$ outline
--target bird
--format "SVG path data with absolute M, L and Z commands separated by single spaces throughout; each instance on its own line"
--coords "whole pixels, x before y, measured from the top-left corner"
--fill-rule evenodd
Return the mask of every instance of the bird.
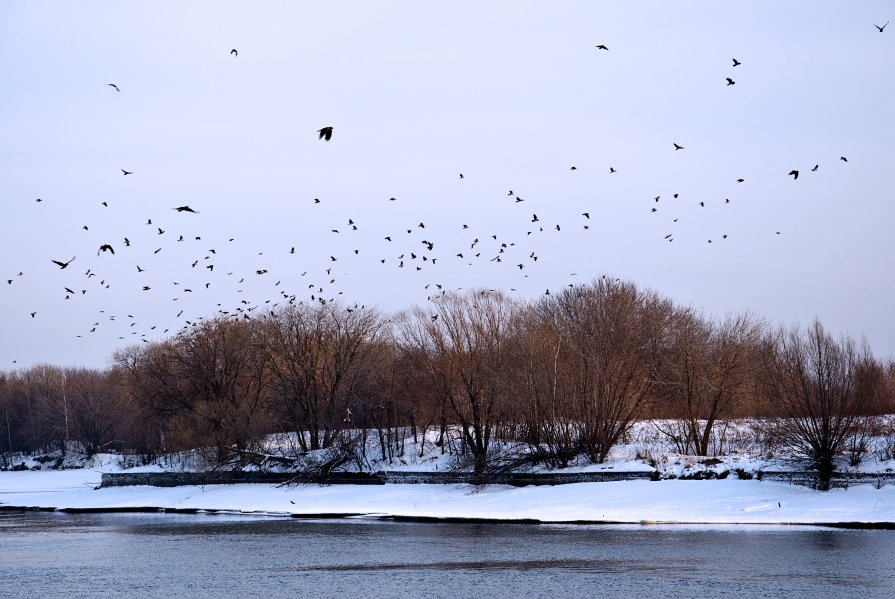
M 736 180 L 738 181 L 736 182 L 741 183 L 745 181 L 745 179 L 741 178 L 740 178 Z
M 673 143 L 675 150 L 680 150 L 684 149 L 684 147 L 676 143 Z
M 533 214 L 531 222 L 538 222 L 539 220 L 536 214 Z
M 37 313 L 35 310 L 34 312 L 30 312 L 31 317 L 34 318 L 35 318 L 35 317 Z
M 104 244 L 99 247 L 98 253 L 97 251 L 97 256 L 99 256 L 101 252 L 105 252 L 107 251 L 111 253 L 113 256 L 115 253 L 113 247 L 109 244 Z
M 585 212 L 581 214 L 587 219 L 590 219 L 590 215 L 589 212 Z
M 604 50 L 608 51 L 609 49 L 608 47 L 603 44 L 599 44 L 601 45 L 596 45 L 595 48 L 599 50 Z
M 844 156 L 840 156 L 840 160 L 844 162 L 848 162 L 847 158 Z
M 577 167 L 576 166 L 572 166 L 571 165 L 570 170 L 575 171 L 573 170 L 577 170 Z
M 116 84 L 112 83 L 108 83 L 105 85 L 109 86 L 113 88 L 118 92 L 120 92 L 120 90 Z
M 73 256 L 73 258 L 66 262 L 63 262 L 55 260 L 50 260 L 54 263 L 57 264 L 60 268 L 61 269 L 65 269 L 74 260 L 76 256 Z
M 610 174 L 617 172 L 614 168 L 610 166 L 609 173 L 610 171 Z
M 127 176 L 128 175 L 133 174 L 133 171 L 128 171 L 124 169 L 119 169 L 122 171 L 123 175 Z
M 318 130 L 319 135 L 319 139 L 323 139 L 326 141 L 330 141 L 332 136 L 333 131 L 333 127 L 329 126 L 328 127 L 324 127 Z
M 794 180 L 797 180 L 799 175 L 799 171 L 794 169 L 789 172 L 788 175 L 790 175 L 794 177 Z
M 459 173 L 459 179 L 463 179 L 465 178 L 463 174 L 464 173 Z
M 732 59 L 733 63 L 733 67 L 739 66 L 742 63 L 735 58 Z
M 234 48 L 235 49 L 231 49 L 230 54 L 236 56 L 238 56 L 238 51 Z
M 188 212 L 196 214 L 198 214 L 199 213 L 187 205 L 183 205 L 185 206 L 180 206 L 173 209 L 177 211 L 178 212 Z
M 879 26 L 874 23 L 874 25 L 878 30 L 880 33 L 884 32 L 885 27 L 889 24 L 889 21 L 887 21 L 883 26 Z
M 136 265 L 136 266 L 138 273 L 143 272 L 146 270 L 142 268 L 138 265 Z
M 812 169 L 811 168 L 812 172 L 817 171 L 819 167 L 819 164 L 816 164 Z

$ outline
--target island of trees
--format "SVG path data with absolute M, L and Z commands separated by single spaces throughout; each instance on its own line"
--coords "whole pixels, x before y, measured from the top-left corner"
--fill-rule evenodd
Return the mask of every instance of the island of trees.
M 652 419 L 680 453 L 704 456 L 725 451 L 722 423 L 747 418 L 761 423 L 767 437 L 788 445 L 827 481 L 844 452 L 859 461 L 869 435 L 895 434 L 879 416 L 895 412 L 895 363 L 882 363 L 865 345 L 850 338 L 833 336 L 817 321 L 806 326 L 774 327 L 748 312 L 714 319 L 629 282 L 603 277 L 585 285 L 548 294 L 535 301 L 519 301 L 493 289 L 443 294 L 426 305 L 395 314 L 335 303 L 291 304 L 260 315 L 222 316 L 197 322 L 170 338 L 118 350 L 105 370 L 40 366 L 0 374 L 0 467 L 9 467 L 17 454 L 54 451 L 119 452 L 145 463 L 172 452 L 200 449 L 210 466 L 234 468 L 254 463 L 268 450 L 264 442 L 272 433 L 294 433 L 296 454 L 330 447 L 362 464 L 372 446 L 387 460 L 401 456 L 406 440 L 435 430 L 442 450 L 456 453 L 458 466 L 483 475 L 496 467 L 504 471 L 540 464 L 560 469 L 581 458 L 601 463 L 637 420 Z

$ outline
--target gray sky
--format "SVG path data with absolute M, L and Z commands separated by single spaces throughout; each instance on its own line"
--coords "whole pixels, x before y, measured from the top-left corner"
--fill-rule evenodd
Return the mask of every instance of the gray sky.
M 188 319 L 284 300 L 282 293 L 357 301 L 392 311 L 425 302 L 436 286 L 502 288 L 523 299 L 609 272 L 716 315 L 748 309 L 779 324 L 820 320 L 834 332 L 866 337 L 879 357 L 895 357 L 893 195 L 890 178 L 895 170 L 895 29 L 876 30 L 895 14 L 891 2 L 449 2 L 84 3 L 11 1 L 0 4 L 0 194 L 3 204 L 0 241 L 0 370 L 37 364 L 104 366 L 116 348 L 173 333 Z M 317 129 L 334 126 L 332 142 L 317 140 Z M 78 256 L 65 271 L 51 263 Z M 104 242 L 114 246 L 115 255 L 96 253 Z M 187 204 L 200 214 L 174 212 Z

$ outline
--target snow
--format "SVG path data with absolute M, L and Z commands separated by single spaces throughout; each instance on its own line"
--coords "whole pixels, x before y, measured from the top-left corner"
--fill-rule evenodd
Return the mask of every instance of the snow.
M 279 515 L 312 514 L 512 520 L 530 519 L 545 522 L 685 523 L 690 524 L 800 524 L 853 522 L 870 523 L 895 523 L 895 486 L 858 485 L 821 493 L 804 487 L 782 483 L 730 479 L 703 481 L 681 480 L 606 482 L 529 487 L 449 485 L 391 485 L 377 486 L 335 485 L 302 485 L 288 486 L 251 484 L 168 487 L 117 487 L 97 489 L 102 474 L 96 470 L 81 469 L 52 472 L 0 472 L 0 506 L 67 509 L 128 508 L 189 509 Z
M 744 420 L 731 424 L 716 459 L 679 454 L 651 422 L 638 422 L 603 464 L 593 464 L 582 458 L 561 472 L 612 471 L 617 472 L 658 471 L 665 481 L 644 480 L 521 487 L 420 484 L 357 485 L 283 485 L 251 484 L 188 486 L 168 488 L 138 486 L 97 489 L 103 472 L 152 472 L 202 469 L 195 454 L 165 456 L 160 463 L 136 465 L 117 455 L 100 454 L 84 461 L 69 453 L 61 470 L 53 470 L 32 458 L 20 458 L 28 470 L 0 471 L 0 506 L 55 509 L 122 509 L 199 510 L 278 515 L 342 515 L 356 517 L 390 517 L 636 523 L 739 524 L 895 523 L 895 485 L 857 484 L 824 492 L 783 482 L 739 479 L 735 474 L 715 480 L 680 480 L 707 470 L 719 474 L 741 470 L 748 473 L 801 468 L 781 447 L 771 452 L 756 439 L 756 428 Z M 403 451 L 391 457 L 381 455 L 377 442 L 371 439 L 363 469 L 371 471 L 443 471 L 458 467 L 455 456 L 435 444 L 436 434 L 430 430 L 424 442 L 415 444 L 409 435 Z M 839 471 L 890 473 L 895 469 L 891 437 L 873 439 L 861 465 L 853 468 L 843 461 L 838 466 Z M 295 440 L 283 435 L 270 437 L 267 451 L 287 455 Z M 531 468 L 537 472 L 550 472 L 542 465 Z

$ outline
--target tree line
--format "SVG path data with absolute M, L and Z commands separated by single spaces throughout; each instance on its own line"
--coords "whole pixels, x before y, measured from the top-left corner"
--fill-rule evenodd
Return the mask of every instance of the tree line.
M 847 337 L 834 337 L 817 321 L 805 327 L 774 327 L 748 312 L 715 319 L 635 284 L 604 277 L 529 301 L 516 300 L 499 291 L 484 290 L 444 293 L 427 304 L 396 314 L 336 303 L 292 304 L 260 316 L 203 320 L 168 339 L 117 350 L 108 369 L 61 368 L 47 364 L 0 375 L 0 467 L 8 466 L 14 453 L 77 449 L 87 455 L 109 450 L 134 455 L 146 462 L 173 452 L 199 449 L 212 465 L 244 465 L 266 454 L 265 439 L 273 433 L 288 433 L 293 456 L 332 447 L 363 462 L 371 445 L 387 460 L 402 456 L 407 439 L 436 430 L 440 447 L 455 454 L 459 465 L 480 474 L 537 462 L 561 468 L 580 456 L 602 463 L 638 419 L 652 419 L 682 453 L 704 456 L 725 451 L 722 422 L 751 417 L 765 424 L 768 435 L 804 456 L 823 475 L 831 474 L 836 458 L 848 449 L 855 454 L 880 421 L 875 417 L 895 411 L 895 363 L 883 364 L 864 344 Z

